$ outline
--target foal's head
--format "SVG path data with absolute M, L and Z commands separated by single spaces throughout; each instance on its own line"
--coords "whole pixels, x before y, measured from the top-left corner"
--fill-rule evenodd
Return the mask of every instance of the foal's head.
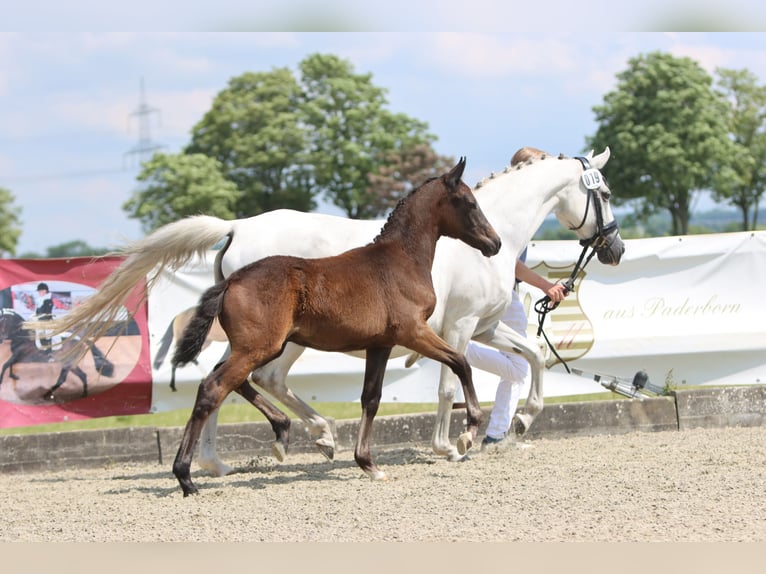
M 458 164 L 440 178 L 447 191 L 447 201 L 440 202 L 439 217 L 439 228 L 440 234 L 460 240 L 472 247 L 477 249 L 484 255 L 488 257 L 497 254 L 501 246 L 501 240 L 479 206 L 470 187 L 461 180 L 466 162 L 465 158 L 461 158 Z

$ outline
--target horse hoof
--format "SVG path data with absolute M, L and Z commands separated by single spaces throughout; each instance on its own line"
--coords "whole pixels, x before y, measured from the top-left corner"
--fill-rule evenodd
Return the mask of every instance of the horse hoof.
M 315 444 L 320 453 L 329 461 L 333 461 L 334 457 L 334 446 L 325 444 L 318 440 Z
M 515 436 L 520 436 L 524 435 L 527 431 L 528 427 L 524 420 L 518 416 L 514 416 L 512 423 Z
M 371 480 L 376 481 L 381 481 L 385 482 L 389 480 L 386 474 L 381 470 L 377 468 L 364 471 L 367 473 Z
M 214 476 L 219 477 L 225 476 L 233 472 L 234 469 L 230 466 L 218 460 L 206 460 L 200 459 L 198 462 L 199 467 L 203 470 L 208 472 Z
M 182 486 L 183 493 L 183 497 L 185 498 L 191 495 L 198 495 L 199 493 L 198 489 L 192 484 L 193 485 L 186 486 Z
M 275 441 L 272 445 L 272 456 L 280 462 L 283 462 L 286 455 L 285 447 L 281 442 Z
M 462 455 L 455 449 L 447 455 L 447 461 L 452 462 L 460 462 L 463 458 L 466 455 Z
M 457 443 L 457 448 L 460 455 L 464 455 L 473 445 L 473 435 L 469 432 L 465 432 L 459 436 Z

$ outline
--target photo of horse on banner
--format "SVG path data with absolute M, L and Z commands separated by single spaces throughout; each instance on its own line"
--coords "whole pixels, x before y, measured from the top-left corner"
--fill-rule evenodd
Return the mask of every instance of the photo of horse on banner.
M 601 171 L 609 159 L 609 149 L 582 157 L 553 156 L 527 147 L 531 158 L 483 180 L 475 191 L 477 202 L 504 242 L 500 253 L 489 260 L 458 242 L 444 238 L 437 243 L 432 275 L 438 302 L 428 324 L 453 347 L 462 351 L 470 338 L 508 352 L 523 354 L 530 364 L 532 377 L 528 399 L 514 419 L 514 431 L 522 436 L 544 405 L 542 388 L 545 354 L 535 340 L 529 340 L 498 322 L 514 288 L 514 263 L 548 214 L 554 214 L 563 227 L 574 230 L 584 250 L 591 250 L 603 265 L 618 265 L 625 249 L 609 201 L 611 192 Z M 246 219 L 229 221 L 209 216 L 192 216 L 164 226 L 121 250 L 128 259 L 102 283 L 97 294 L 65 321 L 58 322 L 56 329 L 67 330 L 77 325 L 108 324 L 136 282 L 147 278 L 148 289 L 161 269 L 179 267 L 227 237 L 226 244 L 216 255 L 215 270 L 217 282 L 254 260 L 276 254 L 315 257 L 334 255 L 371 241 L 380 228 L 382 221 L 356 220 L 314 213 L 276 210 Z M 332 453 L 335 440 L 327 420 L 290 391 L 285 381 L 291 367 L 304 348 L 289 342 L 279 357 L 251 374 L 250 380 L 267 390 L 305 422 L 321 453 Z M 458 382 L 449 369 L 442 369 L 438 396 L 439 405 L 432 442 L 434 452 L 456 461 L 463 457 L 449 439 L 450 420 Z M 220 474 L 229 470 L 210 449 L 200 455 L 200 465 Z M 202 448 L 215 444 L 215 411 L 203 433 L 213 440 L 202 439 Z M 393 350 L 392 357 L 409 354 L 406 349 Z
M 40 364 L 46 367 L 54 363 L 61 368 L 54 384 L 43 393 L 39 399 L 52 402 L 57 396 L 59 390 L 66 381 L 70 372 L 78 378 L 82 385 L 82 397 L 88 397 L 88 375 L 79 365 L 80 361 L 70 358 L 58 360 L 54 353 L 59 351 L 66 355 L 68 351 L 73 349 L 77 343 L 81 342 L 80 338 L 73 336 L 62 336 L 45 347 L 41 342 L 41 335 L 23 327 L 24 319 L 12 309 L 1 309 L 0 314 L 0 344 L 10 341 L 10 356 L 4 361 L 0 374 L 0 386 L 2 385 L 6 374 L 16 383 L 22 377 L 13 370 L 20 364 Z M 97 373 L 106 377 L 114 377 L 114 366 L 98 348 L 95 344 L 85 342 L 90 350 L 94 368 Z M 51 378 L 39 372 L 50 370 L 37 368 L 34 372 L 28 372 L 27 377 L 36 383 Z M 19 395 L 18 385 L 14 384 L 14 392 Z M 26 400 L 26 402 L 34 401 L 34 395 Z M 72 393 L 61 393 L 65 396 Z
M 43 282 L 35 281 L 12 285 L 2 290 L 2 305 L 10 305 L 0 310 L 0 400 L 18 404 L 42 406 L 67 403 L 98 395 L 113 387 L 137 361 L 140 343 L 135 336 L 138 332 L 134 320 L 113 329 L 97 342 L 83 337 L 73 331 L 56 334 L 45 328 L 32 329 L 26 326 L 27 321 L 42 317 L 41 325 L 65 315 L 74 307 L 81 305 L 96 291 L 91 287 L 66 281 L 47 280 Z

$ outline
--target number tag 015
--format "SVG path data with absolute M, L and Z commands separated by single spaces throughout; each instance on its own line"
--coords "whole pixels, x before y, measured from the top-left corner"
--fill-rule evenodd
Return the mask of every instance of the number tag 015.
M 603 184 L 603 178 L 599 170 L 594 168 L 591 168 L 584 171 L 581 177 L 583 183 L 587 189 L 592 190 L 598 189 Z

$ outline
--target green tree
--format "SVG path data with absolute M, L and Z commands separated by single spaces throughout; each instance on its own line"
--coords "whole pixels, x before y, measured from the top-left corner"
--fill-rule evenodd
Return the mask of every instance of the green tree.
M 723 169 L 719 173 L 714 188 L 714 196 L 717 200 L 727 202 L 740 210 L 742 218 L 742 230 L 756 229 L 760 201 L 766 189 L 766 87 L 758 85 L 756 76 L 747 70 L 735 70 L 718 68 L 716 72 L 719 78 L 718 83 L 730 105 L 727 116 L 729 133 L 734 146 L 734 150 Z
M 0 187 L 0 256 L 15 256 L 17 244 L 22 231 L 20 217 L 22 209 L 14 204 L 15 198 L 10 190 Z
M 53 246 L 47 248 L 45 257 L 50 258 L 82 257 L 103 255 L 111 251 L 106 248 L 101 248 L 93 247 L 81 240 L 74 240 L 68 242 Z
M 696 61 L 685 57 L 679 58 L 659 51 L 629 59 L 628 68 L 617 75 L 618 87 L 605 95 L 603 105 L 593 107 L 598 124 L 597 132 L 589 141 L 589 146 L 599 150 L 608 144 L 612 149 L 612 156 L 605 170 L 618 202 L 634 199 L 643 218 L 664 208 L 671 214 L 671 234 L 687 234 L 690 210 L 695 194 L 705 189 L 712 189 L 717 174 L 731 152 L 726 123 L 726 102 L 712 87 L 713 80 Z
M 380 194 L 371 188 L 369 174 L 378 174 L 387 163 L 422 145 L 430 146 L 436 138 L 427 131 L 427 124 L 407 116 L 388 111 L 384 89 L 373 84 L 371 74 L 357 74 L 350 63 L 333 55 L 312 54 L 300 62 L 298 79 L 288 68 L 276 68 L 268 72 L 248 72 L 230 80 L 228 87 L 217 95 L 211 108 L 192 130 L 192 139 L 184 152 L 205 154 L 218 160 L 227 179 L 235 183 L 241 193 L 235 209 L 236 217 L 245 217 L 278 208 L 290 208 L 305 211 L 315 209 L 319 195 L 344 210 L 348 216 L 358 218 L 375 217 L 390 204 L 380 204 Z M 406 176 L 391 172 L 390 179 L 408 186 Z M 427 156 L 435 161 L 444 161 L 433 153 Z
M 306 124 L 301 108 L 304 98 L 302 90 L 289 68 L 278 68 L 269 72 L 245 73 L 230 80 L 228 87 L 217 95 L 211 108 L 192 130 L 192 139 L 184 152 L 203 154 L 215 159 L 221 164 L 223 173 L 239 190 L 239 197 L 234 207 L 235 217 L 245 217 L 281 207 L 309 211 L 316 207 L 315 197 L 318 193 L 307 157 L 309 128 Z
M 392 158 L 401 158 L 403 153 L 420 145 L 430 145 L 436 138 L 427 131 L 427 124 L 402 114 L 395 114 L 386 109 L 386 90 L 373 84 L 371 74 L 357 74 L 349 62 L 332 55 L 313 54 L 300 62 L 301 78 L 305 99 L 304 108 L 306 121 L 310 127 L 311 162 L 316 168 L 315 175 L 316 183 L 326 198 L 353 218 L 373 217 L 380 214 L 380 205 L 374 205 L 380 197 L 370 189 L 369 175 L 379 173 Z M 392 171 L 394 181 L 406 183 L 405 177 L 397 178 Z M 439 160 L 434 153 L 430 158 Z
M 189 215 L 206 214 L 228 219 L 234 218 L 234 207 L 240 195 L 236 185 L 224 177 L 219 160 L 200 154 L 172 154 L 156 153 L 150 161 L 144 163 L 137 179 L 147 184 L 132 194 L 131 198 L 124 203 L 123 208 L 129 216 L 140 221 L 144 231 L 149 232 L 163 225 Z
M 364 203 L 360 207 L 360 218 L 373 218 L 382 216 L 393 207 L 400 199 L 429 178 L 436 176 L 449 170 L 455 163 L 454 158 L 439 155 L 427 144 L 423 143 L 406 148 L 394 149 L 383 154 L 379 160 L 377 170 L 367 175 L 368 184 L 364 194 L 366 198 Z

